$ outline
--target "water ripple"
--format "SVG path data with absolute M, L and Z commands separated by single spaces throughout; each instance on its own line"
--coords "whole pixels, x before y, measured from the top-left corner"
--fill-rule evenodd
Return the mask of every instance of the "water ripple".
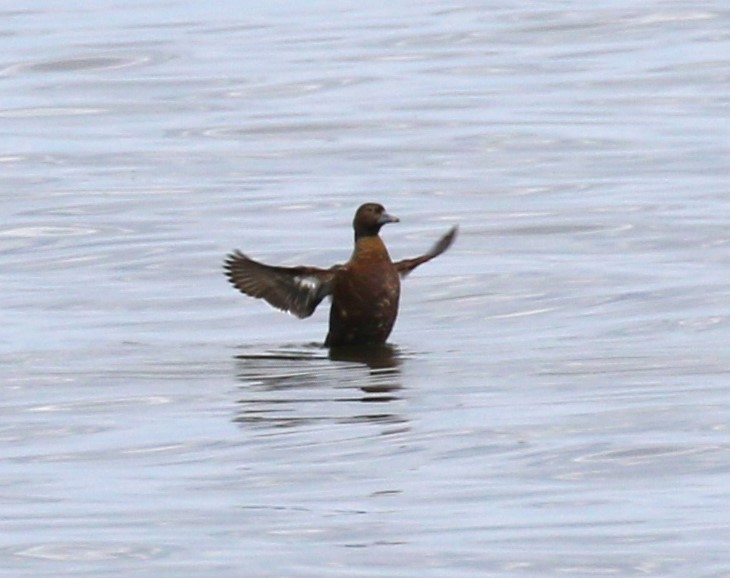
M 387 411 L 384 407 L 400 400 L 399 351 L 386 346 L 370 349 L 328 351 L 315 344 L 268 350 L 251 350 L 236 356 L 239 378 L 244 385 L 245 395 L 238 400 L 239 410 L 236 422 L 247 425 L 280 428 L 299 427 L 323 422 L 401 424 L 407 421 L 393 411 Z M 344 403 L 347 407 L 344 413 L 339 406 L 331 406 L 324 412 L 330 401 Z M 385 404 L 379 412 L 363 405 L 375 403 Z
M 9 76 L 27 73 L 59 73 L 97 72 L 142 67 L 160 63 L 170 59 L 168 55 L 157 54 L 153 55 L 133 56 L 73 56 L 69 58 L 40 60 L 13 64 L 0 69 L 0 76 Z
M 147 545 L 109 542 L 56 542 L 43 544 L 16 547 L 9 550 L 11 554 L 18 557 L 52 561 L 77 561 L 81 562 L 102 561 L 107 561 L 125 559 L 147 560 L 158 559 L 164 556 L 170 551 L 166 548 L 156 547 Z

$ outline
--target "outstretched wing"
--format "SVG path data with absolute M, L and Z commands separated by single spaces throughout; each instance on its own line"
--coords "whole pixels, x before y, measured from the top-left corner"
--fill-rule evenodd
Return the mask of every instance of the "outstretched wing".
M 251 259 L 239 251 L 235 251 L 226 258 L 224 268 L 229 281 L 244 294 L 257 298 L 262 298 L 272 306 L 302 318 L 310 316 L 324 297 L 331 294 L 335 273 L 339 266 L 335 266 L 328 270 L 311 267 L 279 267 L 266 265 Z
M 394 263 L 397 270 L 401 277 L 405 277 L 407 275 L 418 266 L 436 257 L 444 252 L 449 248 L 456 236 L 459 227 L 455 226 L 440 239 L 428 252 L 421 256 L 415 258 L 402 260 Z

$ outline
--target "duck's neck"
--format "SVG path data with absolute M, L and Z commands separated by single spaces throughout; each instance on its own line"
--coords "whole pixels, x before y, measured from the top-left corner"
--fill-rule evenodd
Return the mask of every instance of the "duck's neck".
M 383 259 L 390 260 L 389 254 L 386 247 L 381 238 L 377 235 L 355 236 L 355 244 L 353 254 L 353 259 Z

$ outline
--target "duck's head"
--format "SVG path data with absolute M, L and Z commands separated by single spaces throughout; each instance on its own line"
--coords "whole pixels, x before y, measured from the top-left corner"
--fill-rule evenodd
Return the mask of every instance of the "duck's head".
M 353 225 L 356 239 L 365 236 L 374 236 L 378 234 L 381 227 L 388 223 L 400 222 L 398 218 L 388 214 L 383 206 L 377 203 L 365 203 L 358 208 L 353 221 Z

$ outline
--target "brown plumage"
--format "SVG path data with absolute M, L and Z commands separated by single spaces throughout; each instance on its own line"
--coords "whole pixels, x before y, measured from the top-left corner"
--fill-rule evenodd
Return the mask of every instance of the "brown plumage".
M 328 347 L 377 343 L 384 343 L 390 334 L 397 316 L 400 291 L 400 279 L 417 267 L 446 251 L 455 238 L 457 227 L 453 227 L 425 255 L 393 263 L 379 234 L 382 225 L 400 221 L 386 212 L 381 204 L 367 203 L 357 209 L 353 223 L 355 234 L 355 247 L 350 259 L 345 265 L 336 265 L 328 269 L 302 266 L 296 267 L 269 266 L 251 259 L 239 251 L 231 253 L 225 261 L 225 270 L 230 282 L 243 293 L 256 298 L 262 298 L 273 306 L 302 318 L 310 316 L 325 296 L 332 296 L 328 334 L 324 344 Z

